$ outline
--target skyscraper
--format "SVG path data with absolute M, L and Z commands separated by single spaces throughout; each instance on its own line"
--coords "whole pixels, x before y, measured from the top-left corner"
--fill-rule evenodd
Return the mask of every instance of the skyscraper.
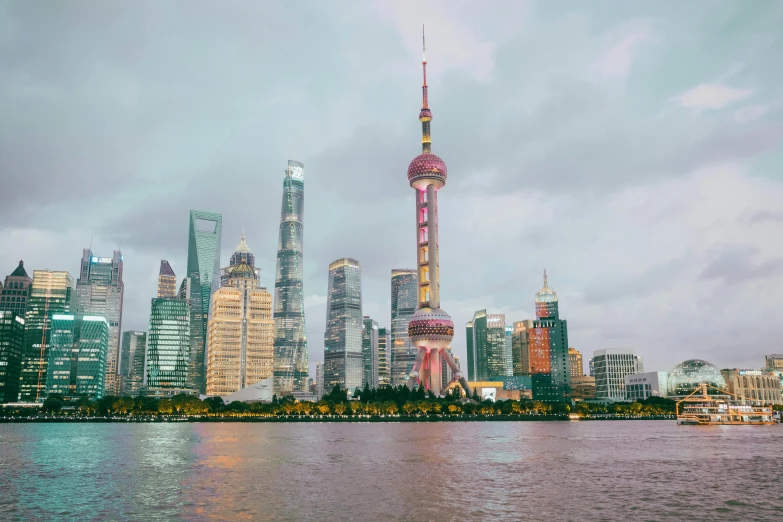
M 52 316 L 51 325 L 49 357 L 47 366 L 46 387 L 47 394 L 55 393 L 64 396 L 74 396 L 76 392 L 75 374 L 78 358 L 78 344 L 76 332 L 76 319 L 74 315 L 68 314 L 57 314 Z
M 46 396 L 46 383 L 49 354 L 52 316 L 58 314 L 69 314 L 73 306 L 72 297 L 74 281 L 69 272 L 40 270 L 34 270 L 25 318 L 25 337 L 20 378 L 20 400 L 28 402 L 42 401 Z
M 213 296 L 208 336 L 210 349 L 208 353 L 206 395 L 223 396 L 233 393 L 271 377 L 273 373 L 273 357 L 274 323 L 272 317 L 272 295 L 264 288 L 259 286 L 255 269 L 243 259 L 232 268 L 227 281 Z
M 371 388 L 378 388 L 378 373 L 379 351 L 379 330 L 377 321 L 366 315 L 363 319 L 362 347 L 363 369 L 362 387 L 366 384 Z
M 108 354 L 105 362 L 106 376 L 104 389 L 107 395 L 115 395 L 120 393 L 120 382 L 118 378 L 119 364 L 119 348 L 124 290 L 123 275 L 123 257 L 119 250 L 114 251 L 112 257 L 96 257 L 90 249 L 84 249 L 81 262 L 80 275 L 76 283 L 77 305 L 76 316 L 81 317 L 88 315 L 103 317 L 108 321 L 109 327 Z
M 362 342 L 362 330 L 363 324 L 361 286 L 361 270 L 359 262 L 350 258 L 342 258 L 331 263 L 329 267 L 327 306 L 327 318 L 325 335 L 324 370 L 324 389 L 327 394 L 336 385 L 351 392 L 362 385 L 363 373 Z
M 615 401 L 626 401 L 625 376 L 644 372 L 642 358 L 634 355 L 633 350 L 621 349 L 605 349 L 594 351 L 592 360 L 595 377 L 595 399 L 607 399 Z
M 529 342 L 531 374 L 536 376 L 533 381 L 533 398 L 537 400 L 561 400 L 569 393 L 570 379 L 568 352 L 567 321 L 559 318 L 559 308 L 557 294 L 549 287 L 546 271 L 544 271 L 543 287 L 536 295 L 536 319 L 528 335 Z
M 146 342 L 147 332 L 127 331 L 122 333 L 121 350 L 121 364 L 124 386 L 123 395 L 138 395 L 143 382 L 144 374 L 144 361 L 146 353 Z
M 417 294 L 418 288 L 416 270 L 410 269 L 393 269 L 391 273 L 391 295 L 390 376 L 392 387 L 406 384 L 413 366 L 418 350 L 411 341 L 408 335 L 408 328 L 410 319 L 416 311 L 418 302 Z
M 143 386 L 146 394 L 158 396 L 169 396 L 190 389 L 188 379 L 191 343 L 191 309 L 187 300 L 176 298 L 152 298 L 151 311 L 147 341 L 146 367 Z
M 164 260 L 161 260 L 158 281 L 158 290 L 157 297 L 176 297 L 177 293 L 177 281 L 176 276 L 168 261 Z
M 283 182 L 283 191 L 275 282 L 274 313 L 275 330 L 274 353 L 274 391 L 281 396 L 295 391 L 306 392 L 308 377 L 308 353 L 306 333 L 303 291 L 303 225 L 304 195 L 303 164 L 289 159 Z
M 207 325 L 212 295 L 219 285 L 220 269 L 220 249 L 222 225 L 222 218 L 220 214 L 191 210 L 190 217 L 187 269 L 187 276 L 190 280 L 190 292 L 191 320 L 193 327 L 193 336 L 190 349 L 190 359 L 188 363 L 188 385 L 200 393 L 204 393 L 206 388 L 206 379 L 205 370 L 207 346 Z
M 6 276 L 4 284 L 0 288 L 0 311 L 8 311 L 13 312 L 20 317 L 24 317 L 32 279 L 28 275 L 24 268 L 23 261 L 20 260 L 16 269 L 8 276 Z
M 391 367 L 390 354 L 391 342 L 389 329 L 385 328 L 378 328 L 378 387 L 383 387 L 391 385 L 391 376 L 390 371 Z
M 78 335 L 78 351 L 75 382 L 77 395 L 94 399 L 103 397 L 105 393 L 105 381 L 108 347 L 110 332 L 110 324 L 105 317 L 98 316 L 82 316 L 80 320 Z
M 454 325 L 450 317 L 440 306 L 438 224 L 437 191 L 446 184 L 447 168 L 445 162 L 431 152 L 430 125 L 433 115 L 428 106 L 428 90 L 426 80 L 426 59 L 423 55 L 422 65 L 423 69 L 422 106 L 419 116 L 422 127 L 422 153 L 412 160 L 407 171 L 408 182 L 415 191 L 416 231 L 416 248 L 418 295 L 417 310 L 410 319 L 408 330 L 409 337 L 418 350 L 407 386 L 420 385 L 439 396 L 442 388 L 441 359 L 444 357 L 455 378 L 470 395 L 470 389 L 447 348 L 454 335 Z
M 569 365 L 569 372 L 571 377 L 578 377 L 583 375 L 583 357 L 581 353 L 573 347 L 569 347 L 568 351 Z
M 19 392 L 21 362 L 24 344 L 25 322 L 23 317 L 11 311 L 0 311 L 0 403 L 14 402 L 18 400 Z
M 529 333 L 533 326 L 533 320 L 518 321 L 513 323 L 512 342 L 512 374 L 515 376 L 525 376 L 531 374 L 530 364 L 529 341 Z
M 486 381 L 499 376 L 507 376 L 511 367 L 511 363 L 508 359 L 508 351 L 505 318 L 504 314 L 487 314 L 486 310 L 480 310 L 475 313 L 470 325 L 465 330 L 472 333 L 472 340 L 467 342 L 472 352 L 474 373 L 470 380 L 481 381 Z

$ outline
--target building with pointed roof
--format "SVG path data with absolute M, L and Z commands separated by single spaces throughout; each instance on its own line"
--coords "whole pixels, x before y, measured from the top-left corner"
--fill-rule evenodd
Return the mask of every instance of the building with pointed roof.
M 167 260 L 161 260 L 158 281 L 158 297 L 177 297 L 177 281 L 176 276 L 171 266 Z
M 13 312 L 20 317 L 24 316 L 30 291 L 30 287 L 32 280 L 27 273 L 22 260 L 20 260 L 18 265 L 14 271 L 6 277 L 4 283 L 0 288 L 0 311 L 6 311 Z
M 559 304 L 557 293 L 549 287 L 547 273 L 544 269 L 542 289 L 535 296 L 536 318 L 528 334 L 528 343 L 530 372 L 533 377 L 533 398 L 537 400 L 554 401 L 563 400 L 570 391 L 570 369 L 568 347 L 567 322 L 559 317 Z
M 229 260 L 229 266 L 221 269 L 220 284 L 221 287 L 226 285 L 230 276 L 232 269 L 242 262 L 244 262 L 255 270 L 256 280 L 260 281 L 260 268 L 255 268 L 255 257 L 253 253 L 249 248 L 246 241 L 246 236 L 243 229 L 240 242 L 235 249 Z

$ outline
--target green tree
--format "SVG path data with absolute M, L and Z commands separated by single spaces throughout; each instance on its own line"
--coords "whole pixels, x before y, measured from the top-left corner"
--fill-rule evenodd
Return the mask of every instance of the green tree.
M 64 404 L 64 402 L 59 394 L 50 394 L 44 402 L 43 401 L 42 410 L 45 412 L 51 413 L 55 413 L 60 412 Z
M 339 402 L 341 403 L 335 403 L 332 408 L 334 413 L 338 415 L 342 415 L 346 412 L 346 407 L 345 403 Z
M 158 401 L 158 412 L 165 414 L 169 414 L 173 413 L 174 409 L 171 399 L 162 399 Z

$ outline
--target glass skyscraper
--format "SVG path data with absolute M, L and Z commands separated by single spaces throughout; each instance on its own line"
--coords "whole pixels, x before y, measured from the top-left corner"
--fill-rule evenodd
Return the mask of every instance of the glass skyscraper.
M 147 332 L 127 331 L 122 333 L 121 352 L 121 367 L 123 370 L 124 384 L 123 395 L 138 395 L 143 382 L 144 374 L 144 361 L 146 353 L 146 344 Z
M 75 373 L 78 357 L 78 348 L 76 336 L 76 320 L 74 315 L 66 314 L 52 315 L 51 325 L 49 358 L 47 367 L 46 388 L 46 394 L 56 393 L 65 396 L 74 396 L 76 391 Z
M 379 332 L 378 323 L 370 317 L 366 316 L 363 319 L 362 348 L 363 366 L 363 372 L 362 387 L 365 383 L 374 389 L 379 387 L 378 381 L 379 377 L 378 367 L 379 361 Z
M 499 376 L 508 376 L 511 372 L 511 362 L 508 357 L 509 356 L 511 336 L 509 331 L 507 341 L 505 318 L 504 314 L 487 314 L 486 309 L 475 312 L 473 319 L 467 326 L 466 330 L 467 334 L 472 336 L 471 340 L 466 339 L 468 348 L 469 364 L 469 380 L 474 381 L 486 381 Z M 473 370 L 471 375 L 471 365 Z
M 105 390 L 107 395 L 116 395 L 120 393 L 119 364 L 119 349 L 124 288 L 123 277 L 123 259 L 120 251 L 114 251 L 112 257 L 96 257 L 90 249 L 84 249 L 81 263 L 80 274 L 76 284 L 77 304 L 76 317 L 82 317 L 88 315 L 104 317 L 108 321 L 109 327 L 108 355 L 105 364 L 106 373 Z
M 24 268 L 23 261 L 20 260 L 16 269 L 8 276 L 6 276 L 4 284 L 0 288 L 0 311 L 7 311 L 14 312 L 17 316 L 24 317 L 32 281 Z
M 528 332 L 528 337 L 530 360 L 530 370 L 533 377 L 533 398 L 537 400 L 552 401 L 562 400 L 570 391 L 570 372 L 568 352 L 567 321 L 559 318 L 559 308 L 557 295 L 548 285 L 548 279 L 545 271 L 542 289 L 536 295 L 536 318 L 533 322 L 533 327 Z
M 50 345 L 52 316 L 59 314 L 67 314 L 71 312 L 74 280 L 68 272 L 58 271 L 34 270 L 25 318 L 25 337 L 21 368 L 19 400 L 27 402 L 42 401 L 46 396 L 46 384 Z
M 78 336 L 78 356 L 76 368 L 76 395 L 92 398 L 101 398 L 106 394 L 104 377 L 106 373 L 108 345 L 110 337 L 110 323 L 106 318 L 98 316 L 83 316 L 80 321 Z
M 206 391 L 206 376 L 207 326 L 212 294 L 218 288 L 220 279 L 220 251 L 222 224 L 221 214 L 190 210 L 190 219 L 187 267 L 187 276 L 190 280 L 190 289 L 189 296 L 191 308 L 193 331 L 187 372 L 189 387 L 201 393 Z M 150 330 L 150 342 L 152 339 L 152 331 Z
M 329 271 L 324 361 L 324 390 L 327 394 L 336 385 L 351 392 L 362 385 L 363 373 L 362 340 L 363 321 L 361 291 L 361 270 L 359 262 L 350 258 L 342 258 L 330 264 Z
M 306 333 L 303 291 L 303 223 L 304 193 L 303 163 L 289 160 L 284 179 L 275 282 L 273 318 L 275 325 L 274 356 L 274 391 L 279 395 L 286 395 L 292 392 L 306 392 L 308 388 L 308 353 Z
M 391 275 L 391 330 L 390 334 L 391 346 L 391 385 L 396 386 L 406 384 L 409 378 L 409 374 L 412 369 L 419 349 L 410 341 L 408 334 L 408 328 L 411 316 L 416 312 L 418 304 L 417 290 L 418 292 L 417 272 L 413 269 L 393 269 Z
M 149 395 L 170 395 L 188 388 L 188 375 L 190 356 L 191 328 L 190 329 L 191 310 L 187 300 L 175 298 L 152 298 L 151 312 L 147 342 L 147 353 L 144 386 Z
M 391 375 L 390 371 L 391 367 L 390 355 L 391 342 L 390 333 L 387 328 L 378 328 L 378 387 L 383 387 L 391 385 Z
M 25 322 L 23 317 L 11 311 L 0 311 L 0 403 L 14 402 L 18 400 L 22 354 L 24 344 Z

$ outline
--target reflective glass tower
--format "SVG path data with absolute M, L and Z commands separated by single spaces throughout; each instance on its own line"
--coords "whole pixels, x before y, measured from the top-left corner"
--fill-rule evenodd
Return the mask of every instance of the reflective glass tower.
M 324 361 L 324 392 L 329 393 L 335 385 L 352 392 L 363 384 L 362 334 L 363 324 L 361 290 L 361 270 L 359 262 L 350 258 L 343 258 L 330 263 L 329 270 Z
M 123 383 L 124 383 L 123 395 L 137 396 L 142 384 L 144 372 L 144 360 L 146 349 L 146 342 L 147 332 L 127 331 L 122 333 L 121 350 L 121 363 L 122 373 L 124 377 Z
M 114 251 L 112 257 L 96 257 L 90 249 L 83 249 L 79 278 L 76 283 L 77 305 L 77 317 L 82 317 L 87 315 L 104 317 L 108 321 L 109 327 L 108 353 L 105 363 L 106 374 L 105 389 L 107 395 L 115 395 L 120 394 L 119 363 L 120 338 L 124 290 L 123 273 L 123 258 L 120 251 Z
M 147 352 L 144 385 L 150 395 L 171 395 L 188 388 L 188 376 L 190 356 L 191 328 L 190 329 L 191 310 L 187 300 L 175 298 L 156 298 L 152 300 L 147 346 Z
M 0 311 L 0 403 L 14 402 L 18 400 L 20 379 L 20 370 L 24 343 L 25 323 L 24 318 L 11 311 Z
M 408 269 L 393 269 L 391 275 L 391 317 L 390 340 L 390 379 L 392 387 L 406 384 L 415 360 L 418 349 L 412 343 L 408 335 L 408 327 L 410 319 L 416 311 L 418 302 L 417 295 L 418 288 L 416 270 Z
M 487 381 L 500 376 L 506 376 L 510 373 L 511 365 L 508 350 L 511 339 L 510 332 L 507 339 L 505 319 L 504 314 L 487 314 L 486 309 L 475 312 L 473 319 L 466 328 L 466 332 L 473 337 L 466 342 L 470 349 L 468 355 L 474 359 L 470 365 L 475 373 L 471 374 L 471 379 L 478 381 Z
M 60 271 L 34 270 L 33 281 L 30 287 L 30 295 L 25 316 L 25 337 L 20 379 L 20 400 L 27 402 L 42 401 L 46 396 L 46 384 L 51 336 L 52 317 L 57 314 L 67 314 L 71 312 L 74 281 L 70 273 Z
M 377 321 L 366 315 L 363 319 L 362 354 L 363 358 L 363 372 L 362 387 L 366 384 L 371 388 L 378 388 L 379 340 L 379 330 Z
M 207 326 L 212 294 L 218 287 L 220 279 L 220 250 L 222 223 L 222 216 L 219 214 L 194 210 L 190 210 L 190 219 L 187 267 L 187 276 L 190 280 L 190 291 L 189 295 L 192 315 L 193 330 L 188 367 L 189 386 L 200 393 L 205 393 L 206 377 L 205 371 L 207 344 Z M 150 341 L 152 335 L 150 330 Z
M 305 320 L 303 290 L 303 216 L 304 196 L 303 165 L 299 162 L 289 160 L 284 179 L 274 295 L 274 310 L 273 314 L 275 326 L 274 353 L 274 391 L 279 395 L 286 395 L 292 392 L 306 392 L 308 388 L 308 353 Z

